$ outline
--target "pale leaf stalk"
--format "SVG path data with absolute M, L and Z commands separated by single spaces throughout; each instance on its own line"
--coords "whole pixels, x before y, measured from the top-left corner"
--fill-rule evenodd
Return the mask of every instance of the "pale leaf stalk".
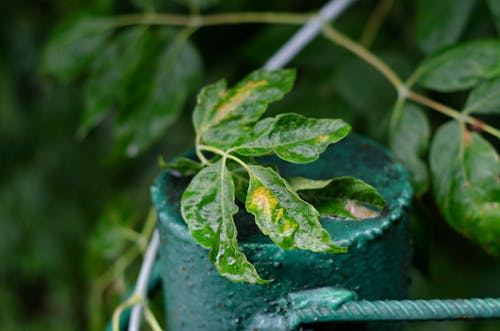
M 382 24 L 393 4 L 395 0 L 380 0 L 377 4 L 374 10 L 373 10 L 363 31 L 360 40 L 360 44 L 366 48 L 370 48 Z

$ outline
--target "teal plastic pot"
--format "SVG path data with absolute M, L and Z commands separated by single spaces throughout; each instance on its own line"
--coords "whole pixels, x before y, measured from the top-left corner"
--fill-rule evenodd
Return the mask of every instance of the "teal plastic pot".
M 274 159 L 284 176 L 302 176 L 318 179 L 342 176 L 356 176 L 375 186 L 388 202 L 388 206 L 379 217 L 361 221 L 351 221 L 330 217 L 322 219 L 322 224 L 330 232 L 335 244 L 349 247 L 348 253 L 334 254 L 295 250 L 286 251 L 276 246 L 255 227 L 252 216 L 240 210 L 236 217 L 240 247 L 263 278 L 275 280 L 270 284 L 263 285 L 232 282 L 220 276 L 208 260 L 207 251 L 194 242 L 180 214 L 180 196 L 191 178 L 179 178 L 164 172 L 157 180 L 152 189 L 153 202 L 159 216 L 158 226 L 160 233 L 160 261 L 168 331 L 189 330 L 232 330 L 257 329 L 255 319 L 258 314 L 276 310 L 276 305 L 291 293 L 314 288 L 337 287 L 355 291 L 359 299 L 406 299 L 409 293 L 409 272 L 411 256 L 411 242 L 407 211 L 412 195 L 407 175 L 402 166 L 383 148 L 367 139 L 352 135 L 346 139 L 330 148 L 314 163 L 303 165 L 290 164 Z M 336 324 L 333 329 L 377 330 L 400 329 L 400 324 L 368 324 Z M 324 330 L 327 326 L 321 323 L 303 325 L 306 330 Z M 261 329 L 272 330 L 273 326 L 268 326 Z

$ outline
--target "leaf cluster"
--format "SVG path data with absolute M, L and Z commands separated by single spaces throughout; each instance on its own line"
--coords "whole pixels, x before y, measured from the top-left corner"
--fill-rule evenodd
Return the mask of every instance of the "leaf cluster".
M 340 119 L 314 119 L 291 113 L 261 119 L 269 103 L 281 99 L 291 88 L 296 74 L 293 70 L 258 71 L 251 73 L 233 87 L 227 90 L 225 80 L 207 86 L 200 91 L 196 107 L 193 113 L 193 122 L 196 133 L 196 148 L 201 164 L 183 157 L 164 166 L 181 174 L 195 174 L 182 196 L 181 203 L 182 215 L 197 243 L 209 250 L 209 258 L 222 275 L 234 281 L 244 281 L 252 283 L 266 283 L 238 247 L 237 234 L 234 217 L 239 208 L 234 200 L 239 199 L 248 212 L 254 215 L 256 224 L 261 231 L 282 249 L 304 249 L 318 252 L 341 253 L 347 248 L 334 245 L 329 233 L 320 225 L 320 214 L 356 219 L 375 217 L 385 205 L 385 200 L 372 186 L 358 179 L 347 177 L 318 180 L 302 178 L 283 178 L 277 169 L 260 164 L 255 157 L 273 154 L 286 161 L 294 163 L 309 163 L 315 161 L 326 148 L 347 136 L 352 127 Z M 212 158 L 208 160 L 202 152 L 212 152 Z

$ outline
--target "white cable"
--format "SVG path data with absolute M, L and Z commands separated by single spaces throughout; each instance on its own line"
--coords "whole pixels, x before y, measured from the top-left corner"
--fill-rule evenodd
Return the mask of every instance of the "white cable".
M 355 0 L 331 0 L 322 7 L 318 14 L 318 17 L 312 19 L 306 24 L 286 43 L 265 63 L 264 69 L 270 70 L 282 68 L 294 57 L 321 31 L 322 21 L 329 21 L 335 19 L 349 7 Z M 153 233 L 142 265 L 134 292 L 142 298 L 146 298 L 147 287 L 152 269 L 159 247 L 159 234 L 157 228 Z M 128 331 L 139 331 L 142 315 L 142 304 L 138 303 L 132 309 Z
M 282 68 L 284 66 L 294 57 L 311 41 L 315 38 L 320 31 L 322 26 L 322 22 L 332 20 L 336 18 L 348 8 L 355 0 L 331 0 L 323 6 L 316 17 L 312 19 L 306 24 L 269 59 L 264 66 L 264 69 L 271 70 Z
M 147 286 L 149 282 L 150 276 L 152 269 L 159 247 L 159 234 L 156 228 L 153 233 L 144 258 L 143 264 L 142 264 L 134 292 L 142 298 L 146 298 Z M 133 306 L 129 322 L 129 331 L 138 331 L 141 323 L 142 313 L 142 302 Z

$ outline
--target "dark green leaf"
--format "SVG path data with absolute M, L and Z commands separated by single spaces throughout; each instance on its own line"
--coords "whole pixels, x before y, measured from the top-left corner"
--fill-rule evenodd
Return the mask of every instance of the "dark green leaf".
M 500 34 L 500 2 L 497 0 L 487 0 L 488 5 L 490 10 L 491 15 L 496 27 L 498 34 Z
M 53 75 L 62 81 L 66 82 L 74 78 L 79 75 L 109 36 L 112 31 L 113 26 L 111 21 L 107 19 L 85 16 L 72 17 L 69 22 L 64 22 L 54 34 L 47 45 L 43 53 L 41 63 L 41 71 L 45 74 Z
M 270 168 L 250 164 L 249 169 L 250 182 L 246 202 L 246 209 L 255 216 L 256 223 L 263 233 L 269 236 L 273 242 L 285 249 L 299 248 L 319 252 L 345 252 L 346 248 L 336 246 L 331 240 L 329 233 L 322 227 L 319 221 L 319 213 L 313 206 L 303 200 L 287 185 L 286 181 Z
M 225 85 L 224 80 L 214 84 L 202 90 L 198 98 L 198 104 L 193 113 L 193 121 L 197 132 L 200 136 L 208 129 L 222 123 L 229 124 L 234 127 L 246 125 L 255 123 L 265 111 L 269 103 L 279 100 L 291 89 L 295 78 L 295 71 L 291 70 L 277 70 L 271 71 L 257 70 L 248 75 L 231 89 L 224 91 Z
M 159 2 L 156 0 L 132 0 L 133 3 L 139 8 L 145 11 L 152 11 L 156 8 L 156 4 Z
M 430 53 L 445 46 L 451 45 L 458 40 L 464 29 L 475 0 L 421 0 L 417 2 L 416 29 L 417 41 L 421 49 L 428 53 Z
M 412 104 L 406 103 L 401 110 L 401 114 L 396 118 L 394 118 L 394 122 L 391 128 L 390 145 L 397 158 L 403 163 L 410 173 L 411 177 L 411 181 L 416 195 L 418 196 L 426 192 L 429 187 L 429 176 L 427 166 L 424 159 L 428 149 L 430 134 L 430 127 L 426 116 L 419 106 Z M 395 116 L 399 115 L 396 112 Z
M 119 35 L 116 39 L 109 42 L 103 50 L 101 54 L 98 54 L 92 64 L 92 68 L 91 75 L 86 84 L 85 89 L 85 106 L 79 129 L 79 136 L 83 137 L 87 134 L 88 130 L 99 123 L 110 109 L 119 99 L 123 99 L 126 92 L 126 86 L 132 74 L 139 63 L 141 57 L 143 44 L 145 40 L 144 36 L 146 30 L 142 27 L 133 27 Z
M 175 2 L 183 5 L 189 8 L 191 8 L 195 7 L 199 9 L 205 9 L 213 6 L 220 2 L 220 0 L 172 0 Z
M 179 157 L 174 159 L 169 162 L 165 162 L 161 157 L 159 160 L 159 164 L 162 168 L 167 170 L 177 176 L 188 176 L 193 175 L 199 172 L 202 168 L 202 164 L 191 159 L 184 157 Z
M 234 202 L 235 196 L 233 180 L 225 165 L 225 161 L 221 160 L 203 169 L 192 180 L 183 194 L 181 201 L 181 209 L 182 215 L 188 226 L 194 239 L 203 247 L 209 249 L 209 257 L 211 261 L 222 275 L 234 281 L 243 281 L 251 283 L 266 283 L 258 275 L 253 265 L 247 261 L 246 256 L 239 250 L 237 240 L 237 231 L 232 217 L 237 213 L 238 209 Z
M 433 55 L 422 63 L 417 70 L 419 74 L 418 82 L 424 87 L 433 90 L 444 92 L 456 91 L 469 89 L 474 86 L 483 79 L 491 79 L 500 76 L 500 40 L 482 40 L 465 43 L 437 53 Z
M 282 114 L 272 118 L 267 118 L 257 123 L 252 133 L 246 140 L 241 142 L 235 149 L 236 152 L 243 155 L 262 155 L 274 152 L 281 158 L 287 161 L 295 163 L 306 163 L 311 162 L 317 159 L 327 146 L 344 138 L 350 131 L 351 127 L 346 123 L 339 119 L 316 119 L 308 118 L 295 114 Z
M 119 118 L 117 131 L 119 148 L 129 157 L 134 157 L 146 149 L 152 143 L 163 135 L 167 127 L 171 125 L 177 118 L 188 96 L 194 89 L 198 83 L 201 71 L 201 61 L 197 51 L 191 43 L 185 40 L 179 41 L 168 45 L 156 60 L 155 74 L 150 88 L 147 92 L 146 100 Z M 144 83 L 139 81 L 135 85 Z
M 359 179 L 351 177 L 341 177 L 328 180 L 327 186 L 324 180 L 317 181 L 316 186 L 313 180 L 308 180 L 307 182 L 303 180 L 300 188 L 300 196 L 315 206 L 322 215 L 327 215 L 343 217 L 355 219 L 363 219 L 375 217 L 379 215 L 379 210 L 370 209 L 368 206 L 379 208 L 385 207 L 386 203 L 385 199 L 380 195 L 374 187 Z
M 468 98 L 465 107 L 464 111 L 467 113 L 497 114 L 500 114 L 500 77 L 492 80 L 482 82 L 473 89 Z
M 500 255 L 500 162 L 498 154 L 490 144 L 478 134 L 462 128 L 455 122 L 449 122 L 439 129 L 432 143 L 430 154 L 430 162 L 434 193 L 440 211 L 449 224 L 465 236 L 478 243 L 489 252 L 496 255 Z

